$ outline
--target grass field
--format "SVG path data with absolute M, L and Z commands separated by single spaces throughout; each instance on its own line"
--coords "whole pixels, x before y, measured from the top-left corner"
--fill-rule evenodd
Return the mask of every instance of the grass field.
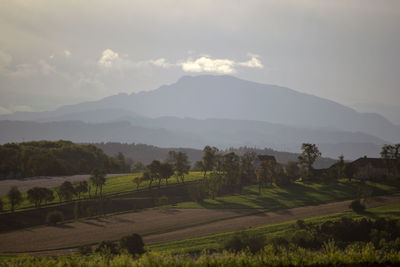
M 103 194 L 107 196 L 132 192 L 139 190 L 147 189 L 149 185 L 149 181 L 141 181 L 138 189 L 137 186 L 133 181 L 134 178 L 141 177 L 141 172 L 136 174 L 125 175 L 108 178 L 103 188 Z M 188 182 L 203 179 L 202 173 L 198 172 L 191 172 L 185 176 L 185 182 Z M 22 193 L 23 198 L 23 202 L 18 206 L 16 210 L 25 209 L 35 207 L 32 203 L 27 200 L 27 193 Z M 8 197 L 4 196 L 0 199 L 3 201 L 3 205 L 4 210 L 9 210 L 10 208 Z M 59 202 L 57 195 L 54 188 L 50 188 L 53 190 L 55 198 L 53 201 L 47 204 L 58 204 Z M 175 184 L 179 182 L 175 176 L 173 176 L 168 180 L 168 184 Z M 95 192 L 95 187 L 89 182 L 92 188 L 91 191 L 92 197 Z M 84 193 L 86 194 L 81 194 L 81 199 L 89 197 L 89 193 Z M 157 188 L 159 183 L 155 181 L 153 184 L 153 188 Z M 162 180 L 160 186 L 166 186 L 166 181 Z M 76 196 L 72 199 L 78 199 Z
M 204 250 L 219 250 L 224 241 L 233 236 L 237 232 L 227 232 L 195 238 L 171 242 L 167 242 L 148 246 L 148 249 L 152 251 L 159 251 L 168 252 L 174 254 L 190 253 L 197 252 Z M 319 224 L 327 221 L 338 220 L 343 217 L 356 218 L 370 218 L 374 219 L 379 218 L 384 218 L 400 220 L 400 203 L 390 204 L 390 205 L 367 209 L 365 213 L 359 214 L 350 211 L 346 212 L 306 219 L 304 220 L 305 222 Z M 295 220 L 272 225 L 256 227 L 246 230 L 247 232 L 258 235 L 267 235 L 267 240 L 275 237 L 284 236 L 296 222 Z
M 274 187 L 264 188 L 261 195 L 258 192 L 258 185 L 246 186 L 241 194 L 218 197 L 215 200 L 207 199 L 200 203 L 192 202 L 177 203 L 176 208 L 197 208 L 220 209 L 251 209 L 274 210 L 302 206 L 326 203 L 330 202 L 356 198 L 360 185 L 368 189 L 372 196 L 391 194 L 399 192 L 400 187 L 400 183 L 397 181 L 377 183 L 378 182 L 366 182 L 365 186 L 357 181 L 350 182 L 346 180 L 342 179 L 336 182 L 327 184 L 315 183 L 302 183 L 298 182 L 280 187 Z

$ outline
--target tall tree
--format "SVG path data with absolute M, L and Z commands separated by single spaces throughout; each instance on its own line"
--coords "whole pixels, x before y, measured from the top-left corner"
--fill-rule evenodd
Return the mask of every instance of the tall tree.
M 75 188 L 75 191 L 78 196 L 78 200 L 80 200 L 80 198 L 81 194 L 89 192 L 88 191 L 88 185 L 87 181 L 82 181 L 78 183 Z
M 58 195 L 60 205 L 63 200 L 67 201 L 71 201 L 75 193 L 75 189 L 72 184 L 72 183 L 68 181 L 64 181 L 56 190 L 57 195 Z
M 297 162 L 291 161 L 289 161 L 286 166 L 285 170 L 287 175 L 288 176 L 292 179 L 296 179 L 299 178 L 300 173 L 300 169 Z
M 95 197 L 97 197 L 97 194 L 99 188 L 100 190 L 100 198 L 102 198 L 102 193 L 103 187 L 106 181 L 105 174 L 103 170 L 99 169 L 94 169 L 91 175 L 90 180 L 95 187 L 96 187 L 95 193 Z
M 161 162 L 158 160 L 153 160 L 148 166 L 147 164 L 147 168 L 149 172 L 150 178 L 149 188 L 151 189 L 152 184 L 153 180 L 159 180 L 160 178 L 160 172 Z
M 160 164 L 159 175 L 159 186 L 158 184 L 159 188 L 161 184 L 161 179 L 165 179 L 166 183 L 167 184 L 168 184 L 168 180 L 174 173 L 174 171 L 172 165 L 167 162 Z
M 47 188 L 39 187 L 35 187 L 33 188 L 28 190 L 27 193 L 27 198 L 30 202 L 34 204 L 36 208 L 39 208 L 41 206 L 42 202 L 45 202 L 45 204 L 48 202 L 53 200 L 54 198 L 53 191 Z
M 240 158 L 234 152 L 230 152 L 230 153 L 225 154 L 222 159 L 222 169 L 225 182 L 227 184 L 231 185 L 240 184 L 241 177 L 240 176 Z
M 218 151 L 219 150 L 215 147 L 206 146 L 203 150 L 203 154 L 202 161 L 204 177 L 205 178 L 208 171 L 212 171 L 214 168 L 216 164 L 216 156 Z
M 8 198 L 10 203 L 11 211 L 12 212 L 14 212 L 16 206 L 18 206 L 23 200 L 22 194 L 21 193 L 16 186 L 12 186 L 7 195 Z
M 256 153 L 252 151 L 247 151 L 240 157 L 241 169 L 241 184 L 249 184 L 256 179 L 255 171 L 254 162 L 256 158 Z
M 184 183 L 184 178 L 185 174 L 188 174 L 190 169 L 190 163 L 189 163 L 187 154 L 183 152 L 180 152 L 170 151 L 169 154 L 170 161 L 173 165 L 174 171 L 177 178 L 179 180 L 183 183 Z
M 313 165 L 317 158 L 321 157 L 321 153 L 318 148 L 315 144 L 306 143 L 302 143 L 302 153 L 298 158 L 300 164 L 303 168 L 305 171 L 305 173 L 308 178 L 312 176 Z

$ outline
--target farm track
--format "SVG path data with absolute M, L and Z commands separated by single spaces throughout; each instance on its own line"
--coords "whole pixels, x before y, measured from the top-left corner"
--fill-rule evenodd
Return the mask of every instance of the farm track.
M 135 232 L 142 235 L 146 244 L 152 244 L 180 240 L 212 234 L 246 229 L 252 227 L 279 223 L 292 220 L 314 217 L 347 211 L 351 200 L 312 206 L 306 206 L 270 212 L 257 211 L 253 209 L 223 210 L 201 209 L 162 209 L 123 214 L 107 217 L 74 222 L 55 227 L 43 226 L 0 234 L 0 253 L 18 254 L 23 253 L 39 255 L 57 255 L 75 253 L 77 246 L 87 244 L 95 244 L 104 240 L 117 240 L 124 236 Z M 376 197 L 367 207 L 373 207 L 400 202 L 400 193 L 390 196 Z

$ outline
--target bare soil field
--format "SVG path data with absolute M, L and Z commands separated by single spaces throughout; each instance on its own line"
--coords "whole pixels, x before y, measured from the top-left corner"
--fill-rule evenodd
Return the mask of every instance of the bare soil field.
M 36 186 L 39 187 L 47 187 L 45 188 L 55 187 L 61 185 L 65 181 L 70 181 L 71 183 L 75 183 L 80 181 L 89 180 L 91 174 L 83 174 L 85 175 L 61 176 L 53 176 L 49 177 L 45 176 L 27 178 L 16 180 L 0 180 L 0 197 L 6 195 L 9 190 L 11 186 L 17 186 L 21 192 L 25 192 L 32 188 Z M 105 177 L 109 178 L 124 175 L 122 174 L 109 174 Z
M 138 233 L 142 235 L 146 244 L 151 244 L 179 240 L 217 233 L 246 229 L 250 227 L 279 223 L 291 220 L 302 219 L 346 211 L 351 200 L 313 206 L 309 206 L 271 212 L 259 212 L 255 214 L 255 210 L 223 210 L 201 209 L 163 209 L 122 214 L 103 218 L 74 222 L 55 227 L 44 226 L 0 234 L 0 253 L 24 253 L 46 255 L 68 254 L 77 250 L 73 247 L 86 244 L 94 244 L 106 240 L 117 240 L 126 235 L 133 233 Z M 371 207 L 400 202 L 400 194 L 375 198 L 368 206 Z

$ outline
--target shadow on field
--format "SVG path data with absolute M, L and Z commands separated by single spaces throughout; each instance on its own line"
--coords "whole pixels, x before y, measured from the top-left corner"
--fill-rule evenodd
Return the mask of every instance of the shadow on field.
M 92 221 L 82 221 L 82 223 L 83 223 L 94 226 L 104 228 L 105 226 L 101 224 L 96 223 Z
M 72 226 L 67 224 L 57 224 L 59 225 L 55 225 L 54 227 L 62 229 L 69 229 L 76 228 Z

